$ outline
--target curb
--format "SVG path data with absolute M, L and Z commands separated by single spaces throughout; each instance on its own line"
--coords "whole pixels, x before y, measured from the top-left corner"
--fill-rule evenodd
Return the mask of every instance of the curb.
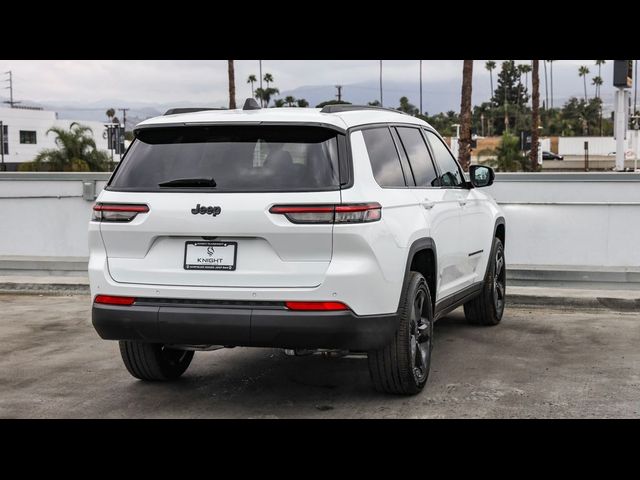
M 618 311 L 640 311 L 640 298 L 632 299 L 609 297 L 567 297 L 526 295 L 518 294 L 507 294 L 507 306 L 549 306 L 571 308 L 596 309 L 606 309 Z
M 90 290 L 89 285 L 83 284 L 49 284 L 27 283 L 0 283 L 0 294 L 27 295 L 39 294 L 42 295 L 62 295 L 89 294 Z

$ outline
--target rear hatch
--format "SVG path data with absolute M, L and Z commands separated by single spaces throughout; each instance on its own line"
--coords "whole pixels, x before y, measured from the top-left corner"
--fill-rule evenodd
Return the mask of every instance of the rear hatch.
M 101 194 L 97 205 L 101 234 L 106 248 L 110 275 L 116 282 L 158 285 L 231 287 L 314 287 L 322 283 L 332 255 L 332 223 L 316 224 L 293 223 L 285 216 L 268 212 L 273 205 L 340 204 L 339 151 L 343 149 L 344 136 L 329 128 L 294 125 L 200 125 L 196 126 L 156 127 L 141 129 L 106 189 Z M 109 214 L 110 210 L 127 209 L 129 204 L 138 212 Z

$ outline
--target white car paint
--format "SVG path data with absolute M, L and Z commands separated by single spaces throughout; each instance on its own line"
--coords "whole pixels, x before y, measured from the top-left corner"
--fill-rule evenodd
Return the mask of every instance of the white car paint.
M 437 301 L 450 296 L 483 279 L 489 257 L 495 221 L 502 214 L 494 201 L 479 189 L 429 188 L 382 188 L 376 183 L 361 130 L 349 133 L 354 182 L 350 188 L 323 192 L 228 193 L 128 192 L 104 189 L 96 201 L 110 203 L 143 203 L 149 205 L 149 213 L 140 214 L 130 223 L 89 223 L 89 276 L 92 295 L 103 294 L 141 297 L 232 300 L 310 301 L 341 301 L 359 315 L 387 314 L 397 311 L 410 248 L 415 240 L 431 238 L 437 247 Z M 283 108 L 248 111 L 207 111 L 159 117 L 142 122 L 139 126 L 178 124 L 295 123 L 330 125 L 344 130 L 370 124 L 399 123 L 431 128 L 427 123 L 410 116 L 384 110 L 365 110 L 322 114 L 319 109 Z M 378 201 L 382 206 L 382 220 L 361 224 L 312 225 L 292 224 L 285 216 L 268 213 L 273 204 L 365 203 Z M 216 241 L 238 241 L 236 271 L 186 270 L 183 265 L 185 241 L 201 240 L 203 236 L 215 237 Z M 193 215 L 189 212 L 196 204 L 220 206 L 222 213 L 214 218 L 210 215 Z

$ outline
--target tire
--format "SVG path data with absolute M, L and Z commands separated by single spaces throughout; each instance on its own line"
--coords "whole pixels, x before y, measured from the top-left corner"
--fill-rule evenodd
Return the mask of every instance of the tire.
M 496 237 L 493 242 L 492 251 L 489 261 L 488 270 L 486 274 L 482 291 L 478 296 L 464 304 L 465 317 L 470 324 L 477 325 L 490 326 L 497 325 L 501 321 L 504 311 L 506 291 L 506 273 L 504 251 L 503 245 L 500 239 Z
M 430 369 L 433 340 L 433 309 L 430 292 L 424 277 L 419 273 L 410 271 L 410 276 L 405 289 L 402 293 L 399 311 L 399 325 L 394 337 L 389 344 L 377 350 L 368 352 L 368 361 L 371 378 L 375 389 L 380 392 L 404 395 L 411 395 L 419 393 L 424 387 L 427 381 Z
M 132 341 L 120 341 L 119 343 L 122 359 L 129 373 L 136 378 L 147 381 L 167 381 L 176 379 L 184 373 L 190 364 L 194 355 L 194 351 L 171 349 L 161 344 L 148 343 Z

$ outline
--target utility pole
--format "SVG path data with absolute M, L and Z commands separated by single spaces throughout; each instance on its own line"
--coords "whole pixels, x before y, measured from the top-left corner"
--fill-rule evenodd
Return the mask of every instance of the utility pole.
M 625 154 L 624 149 L 628 126 L 628 112 L 630 105 L 626 102 L 630 102 L 630 94 L 625 89 L 632 87 L 633 67 L 631 60 L 614 60 L 613 85 L 616 89 L 615 102 L 616 103 L 614 131 L 614 135 L 616 142 L 616 155 L 614 171 L 624 171 L 624 166 Z
M 129 108 L 119 108 L 118 111 L 119 109 L 122 113 L 123 119 L 123 123 L 124 131 L 126 131 L 126 112 L 131 109 Z
M 380 71 L 380 102 L 382 108 L 383 106 L 383 99 L 382 80 L 382 60 L 379 61 Z
M 335 87 L 337 90 L 337 95 L 336 95 L 338 102 L 341 102 L 341 91 L 343 87 L 342 85 L 335 85 Z
M 259 60 L 259 82 L 260 87 L 261 95 L 260 101 L 261 107 L 264 107 L 264 99 L 262 98 L 263 96 L 264 90 L 263 92 L 263 87 L 262 80 L 263 82 L 262 73 L 262 60 Z
M 637 113 L 637 85 L 638 77 L 637 79 L 638 71 L 638 60 L 635 60 L 634 63 L 634 106 L 633 115 L 635 116 Z M 637 118 L 636 120 L 636 125 L 637 123 Z
M 419 73 L 420 93 L 420 115 L 424 114 L 423 113 L 423 100 L 422 81 L 422 60 L 420 60 L 419 63 L 420 75 Z
M 11 90 L 10 91 L 10 100 L 8 101 L 4 101 L 4 103 L 8 103 L 12 109 L 13 108 L 15 104 L 22 103 L 18 101 L 14 102 L 13 97 L 13 92 L 12 75 L 12 71 L 8 71 L 4 73 L 8 75 L 8 80 L 4 80 L 9 83 L 9 86 L 4 88 Z

